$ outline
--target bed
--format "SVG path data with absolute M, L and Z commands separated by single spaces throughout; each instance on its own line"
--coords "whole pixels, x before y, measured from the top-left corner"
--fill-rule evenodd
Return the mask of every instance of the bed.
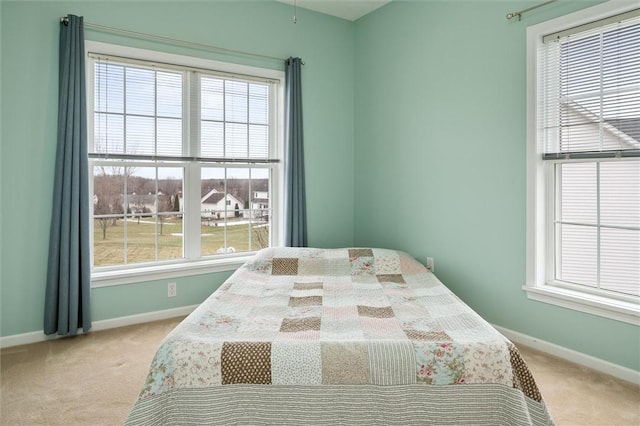
M 240 424 L 247 425 L 337 425 L 416 425 L 420 424 L 455 425 L 549 425 L 554 424 L 533 378 L 516 347 L 445 287 L 436 276 L 405 252 L 372 248 L 317 249 L 311 248 L 270 248 L 259 251 L 163 340 L 151 364 L 148 376 L 125 424 L 134 425 Z

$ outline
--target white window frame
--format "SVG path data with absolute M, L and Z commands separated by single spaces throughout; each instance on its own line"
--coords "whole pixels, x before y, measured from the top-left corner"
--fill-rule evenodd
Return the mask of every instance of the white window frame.
M 256 77 L 276 81 L 275 95 L 271 100 L 272 104 L 271 109 L 275 116 L 270 127 L 271 137 L 274 142 L 272 157 L 279 158 L 280 162 L 272 169 L 272 189 L 271 246 L 280 246 L 283 240 L 284 198 L 284 98 L 285 75 L 283 71 L 229 63 L 194 57 L 91 41 L 85 41 L 85 57 L 94 54 L 108 55 L 164 64 L 169 64 L 234 75 Z M 188 229 L 185 224 L 185 235 L 184 246 L 185 258 L 174 261 L 159 261 L 117 268 L 108 268 L 96 272 L 92 269 L 91 279 L 93 287 L 98 287 L 183 277 L 211 273 L 235 270 L 255 254 L 254 252 L 231 253 L 205 257 L 195 257 L 192 249 L 188 245 L 186 235 L 200 230 Z M 87 66 L 87 98 L 88 140 L 93 141 L 93 69 Z M 184 167 L 184 182 L 195 179 L 200 180 L 199 169 Z M 93 237 L 93 221 L 91 221 L 91 234 Z M 200 209 L 200 205 L 189 207 Z M 91 241 L 92 252 L 93 256 L 93 241 Z
M 544 35 L 581 25 L 638 8 L 637 2 L 613 0 L 602 4 L 532 26 L 527 28 L 527 179 L 526 236 L 526 283 L 523 287 L 529 299 L 551 304 L 640 326 L 640 305 L 637 298 L 629 297 L 613 298 L 596 291 L 591 292 L 577 286 L 563 285 L 553 281 L 554 273 L 554 251 L 550 246 L 553 242 L 553 233 L 554 183 L 548 174 L 554 172 L 554 162 L 542 159 L 542 148 L 539 143 L 537 119 L 541 101 L 538 97 L 538 76 L 542 71 L 538 56 L 538 51 Z

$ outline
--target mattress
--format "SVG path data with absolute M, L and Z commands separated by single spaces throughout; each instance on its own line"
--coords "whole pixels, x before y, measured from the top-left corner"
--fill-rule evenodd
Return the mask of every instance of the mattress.
M 552 421 L 534 379 L 516 347 L 449 290 L 437 277 L 408 254 L 392 250 L 372 248 L 318 249 L 312 248 L 270 248 L 259 251 L 163 340 L 151 364 L 147 378 L 126 422 L 131 425 L 188 424 L 306 425 L 321 424 L 373 425 L 422 424 L 551 425 Z

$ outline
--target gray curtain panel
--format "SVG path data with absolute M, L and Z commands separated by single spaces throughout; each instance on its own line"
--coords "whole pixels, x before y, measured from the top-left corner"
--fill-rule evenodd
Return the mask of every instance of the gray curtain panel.
M 290 58 L 285 61 L 286 69 L 285 77 L 286 117 L 286 144 L 285 151 L 286 155 L 285 172 L 285 246 L 294 247 L 307 247 L 307 236 L 305 182 L 303 139 L 303 130 L 301 84 L 301 70 L 302 60 L 298 58 Z
M 75 335 L 81 327 L 85 332 L 91 328 L 90 311 L 90 246 L 87 132 L 84 39 L 83 18 L 69 14 L 67 21 L 60 24 L 59 88 L 57 148 L 54 182 L 52 217 L 50 235 L 48 272 L 46 286 L 44 334 Z

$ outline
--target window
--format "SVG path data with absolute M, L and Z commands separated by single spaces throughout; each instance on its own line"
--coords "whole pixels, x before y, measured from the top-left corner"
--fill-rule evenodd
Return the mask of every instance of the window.
M 527 279 L 526 288 L 529 298 L 637 324 L 640 312 L 640 10 L 616 9 L 609 2 L 577 13 L 528 28 L 528 110 Z
M 281 136 L 282 72 L 253 68 L 88 42 L 89 144 L 89 164 L 92 177 L 93 223 L 92 259 L 94 281 L 122 281 L 122 277 L 135 276 L 137 281 L 152 271 L 163 273 L 202 273 L 223 263 L 241 263 L 241 256 L 279 243 L 279 211 Z M 268 194 L 270 202 L 254 205 L 251 199 L 256 190 Z

